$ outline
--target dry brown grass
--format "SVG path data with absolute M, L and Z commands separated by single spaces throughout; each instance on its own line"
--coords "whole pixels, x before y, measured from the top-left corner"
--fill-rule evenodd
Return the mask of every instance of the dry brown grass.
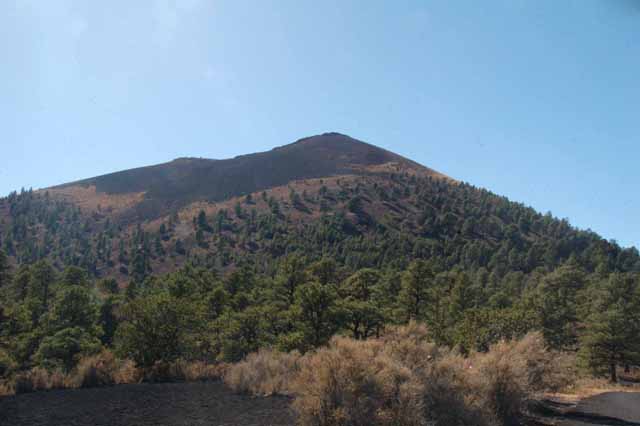
M 639 384 L 640 384 L 640 366 L 636 366 L 638 367 L 631 367 L 627 370 L 622 369 L 622 370 L 618 375 L 621 380 L 628 381 L 632 383 Z
M 341 337 L 333 338 L 328 347 L 307 355 L 301 361 L 300 371 L 293 383 L 293 390 L 297 397 L 293 404 L 301 424 L 318 426 L 342 425 L 347 426 L 382 425 L 399 425 L 416 426 L 424 424 L 423 415 L 422 386 L 413 376 L 411 370 L 383 352 L 384 345 L 379 341 L 358 341 Z
M 491 347 L 487 353 L 473 354 L 467 361 L 466 370 L 470 386 L 469 393 L 476 406 L 493 418 L 492 421 L 505 425 L 516 425 L 519 420 L 527 402 L 545 393 L 557 391 L 570 385 L 575 377 L 575 360 L 569 356 L 547 350 L 544 340 L 540 333 L 531 333 L 517 341 L 501 342 Z
M 363 342 L 345 338 L 334 338 L 328 347 L 307 355 L 302 359 L 300 372 L 296 379 L 294 389 L 297 397 L 294 403 L 294 407 L 303 425 L 325 426 L 336 425 L 440 425 L 452 426 L 473 424 L 477 426 L 488 424 L 479 408 L 473 406 L 466 394 L 470 388 L 465 372 L 465 360 L 460 356 L 438 348 L 427 340 L 428 332 L 424 326 L 415 323 L 407 326 L 391 328 L 382 338 Z
M 17 373 L 10 382 L 4 383 L 0 394 L 16 394 L 55 389 L 80 388 L 96 387 L 117 384 L 136 383 L 141 380 L 141 372 L 135 368 L 132 361 L 116 359 L 110 351 L 104 351 L 97 355 L 81 359 L 75 369 L 67 374 L 57 371 L 48 371 L 42 368 L 35 368 L 29 371 Z
M 13 393 L 17 394 L 26 393 L 44 390 L 61 389 L 68 387 L 68 383 L 67 376 L 58 371 L 54 371 L 50 372 L 41 368 L 35 368 L 29 371 L 18 373 L 14 378 L 11 386 Z
M 608 392 L 640 392 L 640 384 L 624 383 L 613 383 L 605 378 L 583 377 L 579 377 L 570 385 L 556 392 L 550 392 L 545 395 L 546 397 L 570 403 L 577 402 L 585 398 Z
M 437 179 L 442 179 L 452 183 L 458 183 L 458 181 L 435 170 L 420 166 L 416 167 L 408 163 L 394 162 L 388 162 L 377 165 L 369 165 L 364 167 L 360 166 L 354 167 L 355 170 L 365 171 L 371 173 L 390 173 L 407 174 L 411 176 L 425 177 L 430 176 Z
M 82 359 L 74 370 L 70 374 L 67 379 L 67 387 L 78 388 L 83 388 L 107 386 L 117 384 L 127 384 L 140 382 L 142 377 L 142 372 L 136 368 L 133 362 L 129 360 L 119 360 L 109 350 L 105 350 L 99 354 Z
M 49 373 L 47 385 L 47 389 L 63 389 L 69 387 L 68 376 L 60 371 L 54 371 Z
M 146 381 L 155 382 L 199 381 L 204 380 L 220 380 L 226 370 L 226 365 L 222 364 L 207 364 L 201 361 L 189 362 L 182 360 L 178 360 L 170 363 L 162 362 L 158 362 L 152 367 L 143 373 Z
M 5 381 L 1 381 L 3 382 L 0 382 L 0 397 L 14 395 L 14 387 L 9 383 Z
M 187 363 L 184 367 L 184 376 L 186 381 L 199 381 L 220 380 L 226 372 L 228 367 L 226 364 L 210 364 L 200 361 L 194 361 L 196 362 Z
M 113 214 L 121 212 L 130 208 L 144 200 L 144 193 L 110 194 L 97 191 L 95 186 L 88 186 L 74 185 L 72 186 L 45 189 L 38 192 L 49 192 L 50 196 L 72 202 L 84 210 L 92 212 L 97 211 L 104 213 Z
M 143 375 L 141 370 L 137 368 L 134 361 L 130 360 L 123 360 L 120 364 L 118 369 L 113 372 L 113 380 L 115 384 L 127 384 L 138 383 L 142 381 Z
M 422 396 L 425 406 L 425 417 L 432 425 L 464 426 L 472 424 L 476 426 L 491 425 L 493 419 L 475 397 L 475 390 L 468 374 L 468 360 L 455 353 L 449 352 L 436 359 L 425 369 L 417 372 L 424 387 Z
M 473 401 L 473 405 L 477 406 L 490 418 L 494 418 L 496 423 L 508 425 L 516 424 L 523 409 L 527 394 L 525 363 L 523 359 L 513 356 L 512 345 L 508 343 L 502 343 L 492 348 L 488 353 L 475 356 L 466 370 L 468 387 L 465 391 Z
M 545 392 L 556 391 L 569 385 L 575 373 L 572 367 L 573 359 L 547 351 L 540 334 L 530 334 L 520 341 L 503 342 L 493 346 L 489 352 L 473 354 L 466 358 L 454 352 L 440 348 L 429 342 L 427 328 L 416 323 L 392 328 L 378 340 L 358 341 L 343 337 L 334 337 L 328 345 L 302 357 L 266 351 L 251 355 L 244 361 L 231 367 L 224 379 L 234 390 L 258 395 L 289 394 L 296 396 L 293 405 L 301 424 L 306 426 L 413 425 L 453 426 L 514 425 L 519 420 L 529 400 Z
M 100 354 L 82 359 L 78 364 L 76 368 L 70 375 L 69 380 L 71 387 L 83 388 L 96 387 L 111 385 L 115 383 L 113 378 L 114 373 L 117 369 L 116 360 L 112 353 L 105 351 Z
M 618 375 L 620 379 L 620 383 L 614 383 L 607 379 L 602 377 L 594 377 L 584 372 L 579 370 L 575 372 L 575 380 L 563 387 L 546 393 L 544 397 L 568 403 L 576 403 L 583 399 L 607 392 L 640 392 L 640 367 L 632 368 L 625 372 L 623 368 L 619 369 Z
M 158 363 L 152 368 L 146 371 L 136 367 L 134 361 L 118 359 L 109 350 L 105 350 L 99 354 L 81 359 L 75 369 L 66 375 L 56 370 L 51 372 L 41 368 L 37 368 L 15 374 L 12 380 L 0 382 L 0 396 L 54 389 L 81 388 L 99 387 L 120 384 L 128 384 L 139 383 L 144 380 L 154 382 L 221 380 L 228 367 L 224 364 L 208 364 L 200 361 L 188 362 L 180 360 L 173 363 Z
M 291 385 L 293 378 L 299 371 L 300 354 L 296 352 L 288 353 L 279 352 L 269 349 L 262 349 L 257 353 L 249 354 L 245 360 L 231 366 L 224 376 L 224 382 L 237 392 L 264 396 L 277 394 L 286 395 L 291 394 Z
M 413 371 L 423 370 L 429 367 L 435 359 L 439 358 L 442 351 L 436 345 L 429 341 L 429 335 L 427 327 L 421 323 L 411 322 L 407 325 L 388 328 L 378 341 L 384 346 L 385 353 L 408 368 Z

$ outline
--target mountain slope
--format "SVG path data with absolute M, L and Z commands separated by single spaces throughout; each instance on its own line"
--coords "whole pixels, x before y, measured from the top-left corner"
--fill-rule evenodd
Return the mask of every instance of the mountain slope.
M 297 251 L 312 259 L 329 256 L 351 271 L 366 267 L 402 269 L 414 258 L 433 258 L 445 268 L 482 269 L 498 281 L 512 272 L 528 274 L 539 268 L 550 271 L 571 257 L 589 271 L 640 271 L 637 249 L 623 249 L 592 232 L 576 230 L 567 223 L 472 186 L 458 182 L 407 159 L 343 135 L 327 134 L 305 139 L 271 151 L 223 160 L 182 159 L 165 164 L 110 174 L 36 192 L 15 193 L 0 201 L 0 242 L 14 264 L 24 264 L 47 258 L 60 270 L 66 265 L 79 265 L 98 277 L 116 277 L 120 282 L 139 281 L 148 276 L 170 272 L 189 262 L 223 271 L 245 264 L 271 272 L 282 256 Z
M 134 206 L 136 217 L 144 219 L 158 217 L 172 209 L 180 208 L 194 201 L 218 201 L 286 184 L 290 181 L 339 175 L 369 173 L 373 168 L 393 164 L 397 169 L 423 175 L 443 176 L 436 172 L 395 154 L 338 133 L 328 133 L 303 139 L 294 143 L 265 152 L 240 156 L 225 160 L 213 160 L 193 158 L 181 158 L 168 163 L 113 173 L 68 184 L 53 188 L 53 192 L 63 195 L 79 194 L 79 188 L 95 187 L 96 194 L 109 194 L 120 200 L 127 194 L 140 194 L 138 203 Z

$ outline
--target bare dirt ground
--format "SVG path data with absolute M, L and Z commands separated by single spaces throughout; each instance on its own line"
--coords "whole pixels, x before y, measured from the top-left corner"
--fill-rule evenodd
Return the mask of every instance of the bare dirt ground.
M 90 389 L 49 391 L 0 398 L 0 426 L 206 426 L 292 426 L 295 422 L 289 409 L 290 399 L 281 397 L 257 398 L 235 394 L 218 382 L 197 383 L 143 384 Z

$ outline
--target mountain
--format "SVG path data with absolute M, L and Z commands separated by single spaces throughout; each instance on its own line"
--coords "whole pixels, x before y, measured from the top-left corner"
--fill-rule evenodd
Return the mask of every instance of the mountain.
M 121 284 L 172 271 L 187 263 L 225 271 L 246 264 L 266 272 L 273 271 L 282 256 L 298 251 L 312 260 L 328 255 L 350 271 L 365 267 L 403 269 L 413 258 L 435 258 L 445 269 L 483 270 L 498 281 L 512 272 L 528 274 L 540 268 L 549 271 L 571 259 L 590 271 L 640 271 L 637 249 L 623 249 L 590 231 L 577 230 L 568 223 L 454 179 L 398 155 L 341 134 L 329 133 L 308 138 L 265 152 L 221 160 L 182 158 L 168 163 L 114 173 L 33 192 L 14 193 L 0 201 L 0 244 L 14 264 L 27 264 L 46 258 L 59 269 L 71 264 L 86 268 L 95 278 L 115 277 Z
M 305 352 L 326 344 L 334 334 L 351 335 L 355 340 L 375 336 L 388 325 L 417 321 L 426 323 L 429 340 L 465 353 L 489 350 L 493 344 L 539 330 L 549 347 L 589 355 L 594 373 L 610 372 L 612 358 L 624 366 L 637 361 L 640 351 L 609 343 L 636 341 L 640 300 L 640 256 L 636 248 L 623 248 L 592 232 L 573 228 L 568 222 L 446 176 L 387 151 L 338 134 L 324 134 L 267 152 L 222 160 L 182 159 L 160 165 L 116 173 L 43 190 L 14 192 L 0 202 L 0 394 L 5 382 L 34 367 L 71 372 L 80 359 L 107 349 L 132 360 L 140 369 L 159 372 L 176 360 L 236 362 L 264 347 Z

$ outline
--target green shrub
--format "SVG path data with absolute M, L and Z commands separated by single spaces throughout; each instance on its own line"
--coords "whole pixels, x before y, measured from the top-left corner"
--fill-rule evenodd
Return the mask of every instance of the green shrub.
M 0 349 L 0 379 L 8 377 L 15 369 L 17 365 L 14 359 L 4 350 Z
M 78 327 L 64 328 L 51 336 L 44 337 L 34 357 L 37 363 L 41 366 L 48 369 L 63 369 L 70 372 L 81 356 L 95 353 L 100 350 L 101 345 L 99 340 Z
M 117 353 L 122 359 L 132 359 L 138 366 L 146 369 L 155 368 L 158 372 L 192 350 L 193 343 L 191 337 L 194 314 L 186 301 L 174 298 L 166 294 L 160 294 L 133 300 L 122 308 L 123 321 L 118 327 L 115 338 Z

